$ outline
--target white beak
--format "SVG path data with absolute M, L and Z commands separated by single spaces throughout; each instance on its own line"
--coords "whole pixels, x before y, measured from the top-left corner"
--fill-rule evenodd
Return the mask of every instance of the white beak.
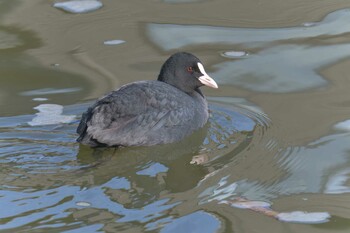
M 198 67 L 200 71 L 203 75 L 204 76 L 200 76 L 198 79 L 203 85 L 214 88 L 218 88 L 218 86 L 216 82 L 206 73 L 204 68 L 202 64 L 201 63 L 197 63 Z

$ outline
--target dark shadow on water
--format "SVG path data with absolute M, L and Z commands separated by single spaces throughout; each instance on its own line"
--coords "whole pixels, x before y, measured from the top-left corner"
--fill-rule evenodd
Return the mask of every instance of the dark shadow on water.
M 258 125 L 257 119 L 248 114 L 254 114 L 254 112 L 243 110 L 239 113 L 239 108 L 235 109 L 227 109 L 224 104 L 216 104 L 210 106 L 211 118 L 205 127 L 197 131 L 192 135 L 177 143 L 148 147 L 110 148 L 100 148 L 92 149 L 80 144 L 77 159 L 82 168 L 78 172 L 84 174 L 89 173 L 94 179 L 93 185 L 100 185 L 104 184 L 115 177 L 124 177 L 130 182 L 133 201 L 129 203 L 128 208 L 142 207 L 147 203 L 154 201 L 154 199 L 165 193 L 176 193 L 190 190 L 197 186 L 202 179 L 208 174 L 214 170 L 218 170 L 234 159 L 234 157 L 249 146 Z
M 91 149 L 85 146 L 80 145 L 77 157 L 78 161 L 83 164 L 90 164 L 82 170 L 88 169 L 92 171 L 96 184 L 102 184 L 116 176 L 128 178 L 131 183 L 136 187 L 144 189 L 143 193 L 147 192 L 152 196 L 164 190 L 172 192 L 181 192 L 193 188 L 207 173 L 206 169 L 202 166 L 198 166 L 190 164 L 192 156 L 199 154 L 209 126 L 207 125 L 189 137 L 180 142 L 171 144 L 148 147 L 112 148 L 103 148 Z
M 14 39 L 14 41 L 5 41 L 0 47 L 1 56 L 2 55 L 7 55 L 19 54 L 25 50 L 37 48 L 43 45 L 41 39 L 37 36 L 35 32 L 18 28 L 14 26 L 1 26 L 0 24 L 0 34 L 8 35 Z

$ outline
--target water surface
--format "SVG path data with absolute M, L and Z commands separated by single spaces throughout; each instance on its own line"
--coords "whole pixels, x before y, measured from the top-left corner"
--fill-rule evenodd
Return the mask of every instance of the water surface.
M 70 13 L 53 7 L 51 2 L 33 1 L 5 1 L 0 4 L 0 81 L 0 168 L 0 229 L 5 232 L 82 232 L 260 232 L 262 228 L 267 232 L 350 232 L 349 181 L 350 173 L 349 88 L 349 32 L 350 3 L 343 1 L 257 1 L 235 2 L 222 0 L 202 1 L 143 1 L 125 2 L 100 0 L 104 7 L 81 14 Z M 129 82 L 155 79 L 164 60 L 172 53 L 179 50 L 186 50 L 200 57 L 209 73 L 219 84 L 219 89 L 202 89 L 209 101 L 210 119 L 205 127 L 181 142 L 162 146 L 96 150 L 77 144 L 75 131 L 82 112 L 98 97 Z

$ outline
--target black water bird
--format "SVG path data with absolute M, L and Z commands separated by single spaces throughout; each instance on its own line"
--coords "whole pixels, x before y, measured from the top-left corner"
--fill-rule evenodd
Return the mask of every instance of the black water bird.
M 179 141 L 205 125 L 209 117 L 207 102 L 204 96 L 199 88 L 204 85 L 214 88 L 218 88 L 216 82 L 206 73 L 200 60 L 192 54 L 183 52 L 179 52 L 174 54 L 166 60 L 161 69 L 157 80 L 149 81 L 140 81 L 127 84 L 116 90 L 101 98 L 84 113 L 77 129 L 79 135 L 78 142 L 94 147 L 99 146 L 148 146 L 171 143 Z

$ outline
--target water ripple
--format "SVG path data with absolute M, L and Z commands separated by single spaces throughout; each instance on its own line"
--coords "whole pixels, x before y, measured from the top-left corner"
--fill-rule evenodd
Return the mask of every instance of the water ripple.
M 151 23 L 147 25 L 147 32 L 150 39 L 158 46 L 165 50 L 170 50 L 179 49 L 188 46 L 192 46 L 204 44 L 223 44 L 236 45 L 243 44 L 248 47 L 252 48 L 257 47 L 262 47 L 268 43 L 284 40 L 299 39 L 314 37 L 325 35 L 329 36 L 338 35 L 350 32 L 350 27 L 348 23 L 350 19 L 350 9 L 343 9 L 331 13 L 325 17 L 322 21 L 315 23 L 311 26 L 302 26 L 283 28 L 265 28 L 261 29 L 257 28 L 241 28 L 219 27 L 199 25 L 186 25 L 164 24 Z
M 2 183 L 0 193 L 0 201 L 4 207 L 0 212 L 0 218 L 4 219 L 1 229 L 23 229 L 28 225 L 34 222 L 40 223 L 40 229 L 47 229 L 53 227 L 69 230 L 69 227 L 58 222 L 74 215 L 77 219 L 81 210 L 102 210 L 112 216 L 116 221 L 117 225 L 126 222 L 138 222 L 152 228 L 152 223 L 162 222 L 168 211 L 176 206 L 181 205 L 182 201 L 173 201 L 168 198 L 161 198 L 161 193 L 170 191 L 174 193 L 192 189 L 206 176 L 207 172 L 206 167 L 190 165 L 191 159 L 196 156 L 207 156 L 206 166 L 222 166 L 236 154 L 235 150 L 242 150 L 248 146 L 257 127 L 268 128 L 269 120 L 261 110 L 252 104 L 242 99 L 222 98 L 210 98 L 210 123 L 187 140 L 176 144 L 145 148 L 100 149 L 94 150 L 75 143 L 77 122 L 67 123 L 52 122 L 48 125 L 44 124 L 34 125 L 29 123 L 38 115 L 28 115 L 0 118 L 0 156 L 1 168 L 7 175 L 0 176 Z M 79 116 L 89 104 L 67 106 L 55 112 L 60 115 Z M 211 221 L 217 222 L 216 218 L 204 212 L 177 219 L 176 227 L 180 227 L 183 222 L 191 221 L 191 216 L 200 216 Z M 170 225 L 163 230 L 172 229 L 176 225 Z M 194 223 L 193 227 L 200 227 Z M 177 184 L 181 179 L 181 185 Z

